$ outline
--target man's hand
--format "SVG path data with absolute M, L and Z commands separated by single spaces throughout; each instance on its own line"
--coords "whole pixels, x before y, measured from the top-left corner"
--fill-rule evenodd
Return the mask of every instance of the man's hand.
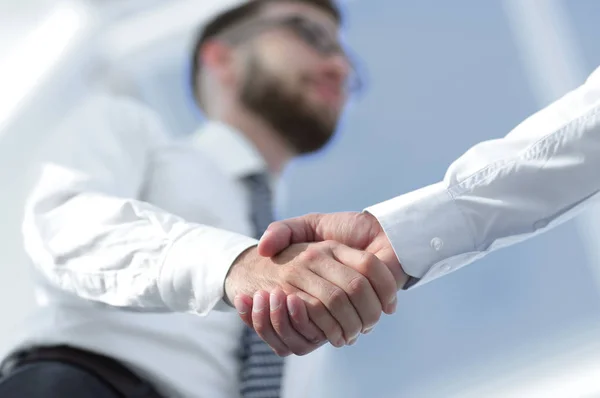
M 377 219 L 369 213 L 346 212 L 329 214 L 310 214 L 305 216 L 272 223 L 263 236 L 258 247 L 258 254 L 267 257 L 274 256 L 292 244 L 330 240 L 336 241 L 359 250 L 365 250 L 377 256 L 388 268 L 398 289 L 406 283 L 408 277 L 403 271 L 390 243 Z M 287 295 L 279 290 L 272 290 L 270 295 L 265 291 L 256 292 L 255 298 L 259 298 L 262 310 L 258 310 L 256 301 L 246 295 L 239 295 L 236 299 L 236 307 L 243 321 L 251 327 L 270 330 L 269 338 L 262 338 L 272 347 L 276 338 L 278 342 L 284 342 L 289 339 L 288 335 L 296 333 L 308 338 L 314 338 L 315 330 L 318 326 L 313 323 L 312 315 L 307 312 L 303 301 L 294 295 Z M 270 306 L 270 311 L 264 310 L 267 296 L 273 298 L 278 302 L 285 302 L 285 306 Z M 394 300 L 383 309 L 389 314 L 395 312 L 396 303 Z M 374 325 L 363 329 L 362 333 L 368 333 Z M 356 342 L 355 338 L 345 341 L 350 345 Z M 322 344 L 314 344 L 313 350 L 317 348 Z M 247 315 L 253 307 L 252 316 Z M 306 330 L 312 331 L 308 336 Z M 287 325 L 282 329 L 281 324 Z
M 391 245 L 381 226 L 375 217 L 369 213 L 346 212 L 327 214 L 313 214 L 272 223 L 264 233 L 258 247 L 258 253 L 263 256 L 270 257 L 278 253 L 294 243 L 317 242 L 331 240 L 359 250 L 364 250 L 376 255 L 380 260 L 386 264 L 394 276 L 399 290 L 406 283 L 407 277 L 403 271 Z
M 390 310 L 390 303 L 396 295 L 396 288 L 393 277 L 387 266 L 372 254 L 345 246 L 337 242 L 327 241 L 319 243 L 294 244 L 271 258 L 260 256 L 256 248 L 249 249 L 240 256 L 233 265 L 226 279 L 225 290 L 227 299 L 235 304 L 241 316 L 251 319 L 255 330 L 280 355 L 286 355 L 291 352 L 300 355 L 313 351 L 326 339 L 338 347 L 357 338 L 360 332 L 375 325 L 381 316 L 382 309 Z M 287 315 L 289 294 L 303 301 L 301 311 L 311 319 L 312 323 L 305 322 L 297 328 L 291 326 Z M 276 311 L 285 309 L 286 317 L 272 325 L 270 317 L 266 315 L 269 323 L 260 323 L 269 307 Z M 251 315 L 245 305 L 253 301 L 254 310 Z M 272 290 L 271 296 L 263 292 Z

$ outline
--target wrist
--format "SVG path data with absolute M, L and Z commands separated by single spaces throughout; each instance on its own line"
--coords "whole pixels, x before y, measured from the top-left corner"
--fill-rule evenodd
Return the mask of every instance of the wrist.
M 224 282 L 224 294 L 223 299 L 226 304 L 233 307 L 234 298 L 237 294 L 242 293 L 240 286 L 240 281 L 246 280 L 248 264 L 256 262 L 257 255 L 257 246 L 252 246 L 241 253 L 234 261 L 228 272 Z
M 360 213 L 370 221 L 372 226 L 370 231 L 371 235 L 370 239 L 371 243 L 367 248 L 367 251 L 374 253 L 385 263 L 392 273 L 397 283 L 398 289 L 401 289 L 407 283 L 409 276 L 404 271 L 392 244 L 383 227 L 375 215 L 367 211 Z

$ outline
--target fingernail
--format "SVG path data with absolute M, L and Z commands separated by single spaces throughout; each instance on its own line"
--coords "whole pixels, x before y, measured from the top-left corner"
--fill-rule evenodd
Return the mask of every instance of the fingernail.
M 270 303 L 271 311 L 275 311 L 276 310 L 280 307 L 281 303 L 280 299 L 279 298 L 276 294 L 271 293 L 270 296 Z
M 349 338 L 346 343 L 348 345 L 353 345 L 356 341 L 358 338 L 360 334 L 360 333 L 354 336 Z
M 288 296 L 287 299 L 287 305 L 289 314 L 293 316 L 294 315 L 296 314 L 297 310 L 298 310 L 297 305 L 294 300 L 291 299 L 291 296 Z
M 395 313 L 397 306 L 397 297 L 395 294 L 394 296 L 390 302 L 389 303 L 389 312 L 391 313 Z
M 270 234 L 270 230 L 269 232 L 268 230 L 264 232 L 261 237 L 260 240 L 262 240 L 266 239 L 266 237 Z
M 369 334 L 374 328 L 374 326 L 373 326 L 369 328 L 368 328 L 363 331 L 363 334 Z
M 253 311 L 256 312 L 260 312 L 264 309 L 266 305 L 266 301 L 262 295 L 260 294 L 256 294 L 254 297 L 254 304 Z
M 340 337 L 334 342 L 334 346 L 338 348 L 345 346 L 345 340 L 341 337 Z
M 248 312 L 249 308 L 249 306 L 240 298 L 236 296 L 234 299 L 234 305 L 237 310 L 239 314 L 244 315 Z

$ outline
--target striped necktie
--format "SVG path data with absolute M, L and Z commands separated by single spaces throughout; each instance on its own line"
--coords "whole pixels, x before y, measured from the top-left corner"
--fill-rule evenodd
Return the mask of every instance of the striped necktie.
M 245 326 L 242 338 L 241 351 L 241 379 L 240 392 L 242 398 L 279 398 L 280 394 L 283 371 L 283 359 L 275 354 L 271 349 L 256 333 L 253 329 Z M 243 178 L 249 193 L 251 209 L 251 219 L 254 226 L 254 234 L 258 239 L 273 220 L 272 194 L 269 184 L 268 176 L 264 174 L 254 174 Z

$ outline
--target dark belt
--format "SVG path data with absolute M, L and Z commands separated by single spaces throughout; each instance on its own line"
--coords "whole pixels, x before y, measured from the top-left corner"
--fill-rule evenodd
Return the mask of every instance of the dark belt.
M 10 368 L 15 369 L 22 366 L 43 361 L 55 361 L 72 364 L 85 370 L 93 374 L 109 385 L 124 398 L 163 398 L 155 390 L 150 383 L 142 379 L 127 368 L 118 361 L 109 357 L 87 351 L 64 345 L 59 346 L 43 347 L 37 347 L 16 353 L 5 361 L 5 363 L 10 363 Z

